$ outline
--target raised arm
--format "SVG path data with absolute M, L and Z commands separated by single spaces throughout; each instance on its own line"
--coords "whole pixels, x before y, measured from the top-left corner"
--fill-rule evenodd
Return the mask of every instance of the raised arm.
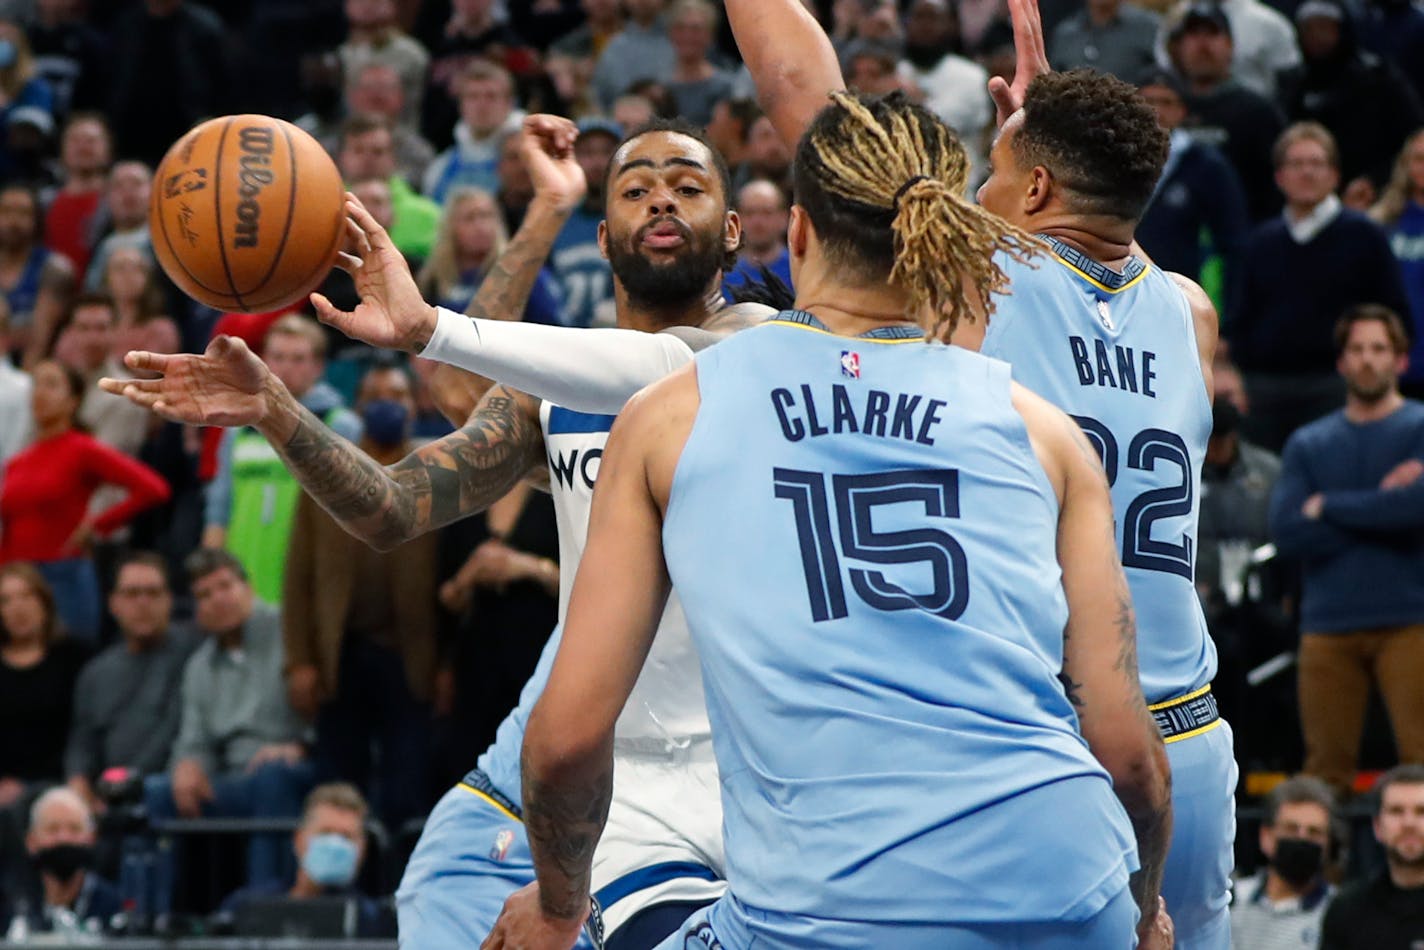
M 557 236 L 587 190 L 583 172 L 572 155 L 577 129 L 568 119 L 545 115 L 526 117 L 521 151 L 536 191 L 522 225 L 492 267 L 467 310 L 468 316 L 519 321 Z M 352 253 L 342 253 L 338 264 L 351 274 L 362 302 L 351 312 L 340 311 L 319 293 L 310 297 L 320 319 L 352 337 L 377 347 L 398 348 L 419 354 L 433 336 L 437 322 L 437 310 L 423 299 L 406 263 L 386 232 L 353 195 L 346 195 Z
M 486 393 L 462 429 L 422 447 L 394 465 L 384 467 L 306 410 L 241 340 L 219 336 L 203 355 L 129 353 L 128 366 L 163 374 L 152 380 L 101 380 L 100 386 L 173 420 L 197 425 L 252 425 L 265 436 L 304 489 L 349 532 L 382 551 L 484 508 L 508 492 L 522 477 L 543 464 L 543 442 L 535 399 L 498 385 Z
M 1016 390 L 1015 403 L 1024 414 L 1035 446 L 1062 490 L 1058 535 L 1058 554 L 1070 616 L 1064 631 L 1064 663 L 1061 676 L 1068 699 L 1075 705 L 1083 735 L 1093 753 L 1112 778 L 1115 791 L 1132 821 L 1138 844 L 1140 869 L 1133 877 L 1133 892 L 1142 914 L 1138 933 L 1145 939 L 1156 925 L 1161 879 L 1171 835 L 1172 821 L 1170 768 L 1161 736 L 1144 700 L 1138 673 L 1134 611 L 1116 545 L 1111 500 L 1101 461 L 1081 431 L 1066 416 L 1026 390 Z
M 524 816 L 538 882 L 511 897 L 484 948 L 572 946 L 588 913 L 592 857 L 605 823 L 612 793 L 614 725 L 644 663 L 671 587 L 661 545 L 662 513 L 650 487 L 648 456 L 666 430 L 663 392 L 636 397 L 615 423 L 604 455 L 590 515 L 587 547 L 574 585 L 563 636 L 545 691 L 527 720 L 522 758 Z
M 727 16 L 742 57 L 756 85 L 759 103 L 783 139 L 794 147 L 814 117 L 828 102 L 828 94 L 846 88 L 835 51 L 822 26 L 799 0 L 726 0 Z

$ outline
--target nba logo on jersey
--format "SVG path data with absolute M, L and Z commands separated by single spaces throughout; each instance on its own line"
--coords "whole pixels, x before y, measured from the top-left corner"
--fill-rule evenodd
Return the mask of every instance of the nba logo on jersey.
M 514 833 L 508 829 L 503 829 L 497 835 L 489 856 L 491 860 L 501 861 L 505 859 L 511 846 L 514 842 Z
M 860 359 L 858 353 L 851 351 L 841 351 L 840 360 L 841 371 L 843 376 L 847 378 L 856 379 L 860 379 Z

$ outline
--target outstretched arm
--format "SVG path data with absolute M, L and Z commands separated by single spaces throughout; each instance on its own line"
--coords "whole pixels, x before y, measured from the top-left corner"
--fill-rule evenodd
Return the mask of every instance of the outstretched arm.
M 820 24 L 799 0 L 726 0 L 727 15 L 740 52 L 756 84 L 759 102 L 782 138 L 794 147 L 816 114 L 828 104 L 828 94 L 846 88 L 836 53 Z
M 667 428 L 656 423 L 663 409 L 655 401 L 639 396 L 614 425 L 603 460 L 589 521 L 588 543 L 575 583 L 561 643 L 544 691 L 527 722 L 522 757 L 524 815 L 538 883 L 510 897 L 484 948 L 571 946 L 588 913 L 592 857 L 605 823 L 612 794 L 614 725 L 645 661 L 671 587 L 661 545 L 662 513 L 649 485 L 648 450 Z
M 462 429 L 426 445 L 388 468 L 379 464 L 304 408 L 242 341 L 219 336 L 203 355 L 131 352 L 125 360 L 130 367 L 161 373 L 157 379 L 101 380 L 100 386 L 174 421 L 203 425 L 254 426 L 264 435 L 305 490 L 349 532 L 377 548 L 386 549 L 489 506 L 544 460 L 537 402 L 526 395 L 497 385 L 488 391 Z

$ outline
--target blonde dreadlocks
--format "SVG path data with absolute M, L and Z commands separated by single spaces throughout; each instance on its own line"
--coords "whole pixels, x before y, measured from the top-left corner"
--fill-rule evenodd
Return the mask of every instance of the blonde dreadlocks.
M 1024 262 L 1041 248 L 1038 240 L 964 198 L 969 168 L 967 154 L 954 133 L 931 113 L 896 92 L 882 98 L 862 98 L 838 91 L 812 124 L 799 146 L 796 162 L 796 196 L 837 260 L 867 275 L 889 271 L 889 282 L 908 293 L 907 313 L 919 317 L 928 308 L 932 322 L 926 331 L 946 339 L 963 317 L 973 321 L 976 304 L 987 315 L 994 311 L 993 294 L 1007 289 L 1008 279 L 992 257 L 1001 250 Z M 892 236 L 887 242 L 884 227 L 888 217 Z

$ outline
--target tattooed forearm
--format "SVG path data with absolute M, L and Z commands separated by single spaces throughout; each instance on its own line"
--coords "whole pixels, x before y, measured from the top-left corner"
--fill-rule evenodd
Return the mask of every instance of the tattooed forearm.
M 1172 837 L 1173 817 L 1171 801 L 1171 774 L 1166 762 L 1165 748 L 1159 741 L 1157 749 L 1158 764 L 1164 778 L 1160 785 L 1160 796 L 1154 801 L 1146 802 L 1135 808 L 1124 800 L 1133 828 L 1139 851 L 1140 869 L 1130 876 L 1130 889 L 1138 905 L 1144 922 L 1155 916 L 1166 859 Z
M 546 262 L 555 240 L 570 215 L 536 199 L 531 205 L 521 226 L 491 267 L 466 311 L 469 316 L 517 321 L 521 319 L 540 271 Z
M 387 550 L 407 540 L 481 510 L 508 492 L 528 471 L 542 463 L 542 436 L 530 400 L 500 386 L 489 391 L 463 428 L 422 448 L 387 468 L 332 431 L 308 411 L 302 409 L 294 433 L 277 450 L 304 489 L 348 531 L 377 548 Z
M 522 757 L 524 819 L 539 883 L 541 905 L 547 915 L 563 919 L 579 919 L 588 912 L 593 854 L 607 819 L 613 783 L 611 748 L 589 777 L 562 781 L 544 780 L 526 748 Z

